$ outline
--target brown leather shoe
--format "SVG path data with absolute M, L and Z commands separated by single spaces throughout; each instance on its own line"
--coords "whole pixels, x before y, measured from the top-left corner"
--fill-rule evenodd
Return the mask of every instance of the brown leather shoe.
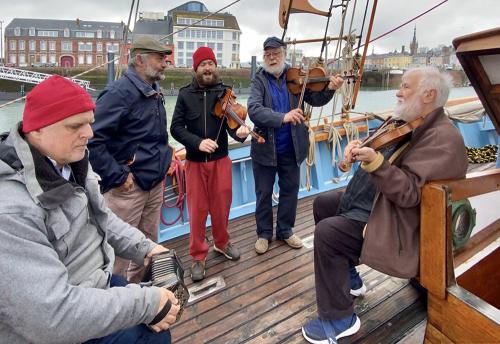
M 262 238 L 258 238 L 255 244 L 255 250 L 258 254 L 262 254 L 266 252 L 268 249 L 269 243 L 267 239 Z
M 295 249 L 299 249 L 303 247 L 303 243 L 301 239 L 297 235 L 293 234 L 293 235 L 289 237 L 290 238 L 284 240 L 289 246 Z

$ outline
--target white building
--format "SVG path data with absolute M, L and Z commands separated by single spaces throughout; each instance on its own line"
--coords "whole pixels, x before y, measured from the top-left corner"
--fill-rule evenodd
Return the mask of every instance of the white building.
M 210 14 L 210 13 L 203 3 L 196 1 L 190 1 L 169 11 L 167 15 L 168 26 L 170 33 L 186 29 L 169 37 L 169 43 L 174 45 L 175 49 L 175 64 L 179 67 L 192 67 L 192 55 L 197 48 L 201 46 L 207 46 L 213 49 L 217 59 L 219 67 L 232 68 L 240 68 L 240 39 L 241 31 L 235 17 L 228 13 L 224 13 L 216 14 L 198 23 L 195 23 Z

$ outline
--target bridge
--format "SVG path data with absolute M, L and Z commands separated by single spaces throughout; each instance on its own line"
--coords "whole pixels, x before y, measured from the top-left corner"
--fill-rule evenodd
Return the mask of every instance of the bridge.
M 0 66 L 0 79 L 3 79 L 28 83 L 34 84 L 38 84 L 51 76 L 52 74 L 43 73 L 30 71 L 26 70 Z M 68 78 L 87 90 L 95 90 L 90 87 L 90 81 L 85 80 Z

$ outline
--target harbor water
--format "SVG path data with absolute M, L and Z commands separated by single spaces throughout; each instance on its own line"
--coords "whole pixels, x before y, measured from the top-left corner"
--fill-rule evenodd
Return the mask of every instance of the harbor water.
M 354 110 L 357 112 L 378 112 L 392 108 L 396 102 L 396 89 L 385 90 L 377 89 L 362 89 L 358 96 L 356 105 Z M 24 100 L 7 106 L 0 109 L 0 133 L 10 130 L 17 122 L 21 120 L 24 107 Z M 451 90 L 450 99 L 477 95 L 472 87 L 460 87 Z M 177 97 L 175 96 L 165 96 L 165 105 L 167 113 L 167 123 L 170 124 L 170 120 L 173 113 Z M 321 114 L 322 117 L 331 116 L 332 112 L 333 102 L 331 102 L 322 108 L 315 108 L 313 111 L 313 119 Z M 241 104 L 246 106 L 248 95 L 239 95 L 237 101 Z M 341 104 L 340 96 L 337 105 L 337 109 L 335 113 L 339 111 Z M 177 146 L 178 144 L 170 138 L 171 144 Z M 248 117 L 246 121 L 250 122 Z

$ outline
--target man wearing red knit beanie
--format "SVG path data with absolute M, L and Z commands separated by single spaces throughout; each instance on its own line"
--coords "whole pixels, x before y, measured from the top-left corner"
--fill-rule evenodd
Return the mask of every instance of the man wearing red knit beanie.
M 233 129 L 229 128 L 226 120 L 215 116 L 214 111 L 215 106 L 221 96 L 230 87 L 223 84 L 219 79 L 217 69 L 217 61 L 213 52 L 209 47 L 200 47 L 193 53 L 193 67 L 195 74 L 191 83 L 180 90 L 170 128 L 172 136 L 186 147 L 186 177 L 187 199 L 190 227 L 190 254 L 193 260 L 191 275 L 193 281 L 201 281 L 205 276 L 205 261 L 209 248 L 205 239 L 207 215 L 211 215 L 212 234 L 214 241 L 214 250 L 222 254 L 230 260 L 238 260 L 240 256 L 239 250 L 229 242 L 228 223 L 229 214 L 232 198 L 232 163 L 228 155 L 228 134 L 238 141 L 244 142 L 249 133 L 248 129 L 244 127 Z
M 112 274 L 115 255 L 123 255 L 141 265 L 147 265 L 152 255 L 167 250 L 149 239 L 137 229 L 123 222 L 105 206 L 99 187 L 97 175 L 93 172 L 88 159 L 87 142 L 94 135 L 90 125 L 94 120 L 95 105 L 87 92 L 72 81 L 55 75 L 36 86 L 27 96 L 22 121 L 8 133 L 0 135 L 0 246 L 0 273 L 2 277 L 0 299 L 0 339 L 6 343 L 54 343 L 59 341 L 82 343 L 90 340 L 94 343 L 114 342 L 136 343 L 142 340 L 152 343 L 170 344 L 168 327 L 172 324 L 179 309 L 178 301 L 168 289 L 152 287 L 124 287 L 127 281 Z

